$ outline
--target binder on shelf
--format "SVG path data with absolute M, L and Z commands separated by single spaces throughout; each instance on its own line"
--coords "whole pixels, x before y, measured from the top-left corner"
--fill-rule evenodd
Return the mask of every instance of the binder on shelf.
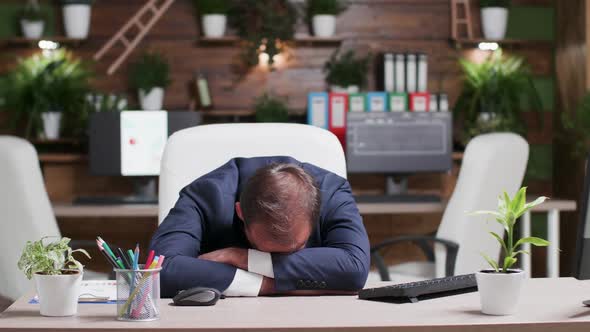
M 394 86 L 395 84 L 394 91 L 397 92 L 405 92 L 406 90 L 405 79 L 406 74 L 405 73 L 405 58 L 404 54 L 395 54 L 394 59 L 395 57 L 395 73 Z
M 383 112 L 387 111 L 387 93 L 385 92 L 369 92 L 366 97 L 367 101 L 367 111 L 372 112 Z
M 436 94 L 430 94 L 429 106 L 428 110 L 431 112 L 438 112 L 439 110 L 438 99 L 438 95 Z
M 405 93 L 401 93 L 397 92 L 395 93 L 389 93 L 389 111 L 394 112 L 404 112 L 408 110 L 408 95 Z
M 345 150 L 346 134 L 346 113 L 348 109 L 348 94 L 342 93 L 329 93 L 329 129 L 340 141 Z
M 328 105 L 328 93 L 324 92 L 316 92 L 308 94 L 308 109 L 307 116 L 308 124 L 316 126 L 321 128 L 328 129 L 328 112 L 329 114 Z
M 362 112 L 366 111 L 366 107 L 365 94 L 361 93 L 355 93 L 353 94 L 349 94 L 349 111 L 352 112 Z
M 395 88 L 394 83 L 394 76 L 395 72 L 394 65 L 394 54 L 390 53 L 386 53 L 384 56 L 383 74 L 384 78 L 384 90 L 388 92 L 393 92 Z
M 430 95 L 429 93 L 413 93 L 409 95 L 410 103 L 410 110 L 413 112 L 427 112 L 429 107 L 429 103 Z
M 448 112 L 449 110 L 448 95 L 445 93 L 441 93 L 438 95 L 439 105 L 439 111 L 442 112 Z
M 413 93 L 417 92 L 417 63 L 416 54 L 406 54 L 406 91 L 409 93 Z
M 428 81 L 428 59 L 426 54 L 420 53 L 417 56 L 418 65 L 417 66 L 417 91 L 420 92 L 424 92 L 428 91 L 427 87 Z

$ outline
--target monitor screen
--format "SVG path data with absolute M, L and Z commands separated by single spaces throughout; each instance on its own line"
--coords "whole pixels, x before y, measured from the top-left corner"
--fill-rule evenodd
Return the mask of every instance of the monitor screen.
M 584 186 L 580 203 L 580 219 L 578 229 L 578 235 L 574 270 L 576 279 L 590 279 L 590 215 L 589 211 L 590 203 L 590 155 L 586 162 L 586 169 Z

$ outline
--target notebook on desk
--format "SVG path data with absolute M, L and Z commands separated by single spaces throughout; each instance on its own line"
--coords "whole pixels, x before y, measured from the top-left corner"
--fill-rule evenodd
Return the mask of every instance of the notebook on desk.
M 81 283 L 79 299 L 78 303 L 100 303 L 104 304 L 106 303 L 115 304 L 117 300 L 116 280 L 83 280 Z M 38 295 L 36 295 L 28 302 L 31 304 L 39 304 Z

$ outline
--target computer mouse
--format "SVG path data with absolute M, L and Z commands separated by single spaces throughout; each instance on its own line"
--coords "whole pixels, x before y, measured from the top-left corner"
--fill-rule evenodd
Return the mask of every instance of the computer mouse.
M 219 299 L 224 297 L 219 290 L 211 288 L 201 287 L 197 287 L 184 290 L 179 292 L 173 299 L 173 303 L 177 306 L 211 306 L 216 304 Z

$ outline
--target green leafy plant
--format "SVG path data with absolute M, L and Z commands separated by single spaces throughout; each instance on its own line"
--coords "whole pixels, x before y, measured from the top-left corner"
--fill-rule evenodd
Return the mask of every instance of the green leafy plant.
M 580 103 L 573 113 L 562 112 L 561 117 L 563 132 L 557 138 L 565 141 L 572 148 L 573 157 L 580 159 L 586 158 L 587 155 L 590 148 L 590 94 L 586 94 Z
M 3 84 L 5 88 L 0 92 L 0 99 L 4 99 L 4 107 L 10 114 L 12 128 L 16 128 L 24 123 L 24 135 L 28 137 L 39 132 L 42 128 L 41 121 L 41 113 L 49 111 L 60 111 L 64 113 L 63 120 L 64 133 L 68 133 L 73 136 L 79 135 L 81 128 L 85 128 L 86 114 L 84 113 L 85 95 L 90 89 L 90 78 L 92 73 L 87 65 L 65 50 L 61 49 L 45 54 L 36 54 L 24 59 L 20 59 L 14 69 L 8 73 Z
M 295 32 L 295 24 L 297 20 L 297 11 L 294 5 L 288 0 L 244 0 L 236 2 L 229 12 L 229 23 L 237 32 L 243 42 L 243 51 L 242 56 L 247 66 L 253 66 L 258 64 L 260 53 L 268 53 L 269 65 L 272 66 L 274 62 L 274 56 L 284 51 L 289 43 L 293 41 Z
M 460 64 L 464 74 L 464 81 L 462 90 L 454 109 L 456 117 L 463 120 L 463 136 L 464 142 L 479 134 L 495 131 L 507 131 L 525 134 L 526 130 L 522 114 L 526 110 L 540 112 L 543 107 L 538 93 L 534 85 L 529 69 L 526 65 L 523 58 L 514 56 L 504 56 L 500 49 L 490 55 L 488 59 L 480 63 L 476 63 L 461 59 Z
M 489 215 L 495 218 L 495 220 L 503 226 L 507 236 L 505 241 L 501 236 L 494 232 L 489 232 L 500 244 L 502 248 L 504 258 L 503 262 L 497 262 L 486 255 L 482 254 L 490 266 L 497 272 L 508 273 L 510 268 L 516 263 L 518 254 L 531 254 L 524 250 L 518 250 L 521 245 L 528 243 L 537 246 L 548 246 L 549 242 L 543 239 L 536 237 L 529 237 L 518 239 L 515 238 L 514 227 L 518 219 L 526 212 L 536 206 L 541 204 L 548 198 L 543 196 L 539 197 L 532 202 L 526 204 L 526 187 L 522 187 L 512 199 L 505 191 L 499 198 L 498 207 L 498 211 L 478 211 L 471 213 L 474 215 Z
M 346 10 L 347 6 L 343 1 L 339 0 L 307 0 L 306 7 L 307 19 L 310 20 L 313 16 L 318 15 L 338 15 Z
M 288 109 L 287 105 L 284 101 L 273 96 L 267 93 L 265 93 L 256 99 L 255 103 L 256 121 L 259 122 L 288 122 Z
M 73 250 L 69 245 L 70 239 L 65 237 L 45 245 L 43 241 L 50 237 L 43 237 L 42 239 L 35 242 L 27 241 L 17 265 L 20 270 L 24 272 L 28 279 L 32 278 L 33 274 L 54 275 L 60 275 L 72 270 L 83 271 L 83 265 L 73 257 L 74 253 L 78 252 L 83 254 L 90 259 L 90 255 L 83 249 L 79 249 Z
M 41 21 L 45 20 L 45 16 L 39 4 L 38 0 L 29 0 L 24 8 L 20 14 L 20 19 L 31 21 Z
M 362 58 L 357 58 L 354 51 L 350 50 L 341 55 L 339 49 L 332 54 L 330 59 L 324 64 L 324 71 L 326 74 L 326 80 L 329 85 L 336 85 L 344 87 L 352 85 L 356 85 L 362 88 L 366 86 L 367 80 L 367 75 L 370 58 L 370 55 Z
M 480 6 L 481 8 L 490 7 L 502 7 L 506 8 L 510 7 L 511 3 L 511 0 L 480 0 Z
M 121 95 L 113 94 L 93 93 L 86 96 L 87 103 L 89 108 L 90 108 L 90 112 L 96 113 L 101 112 L 120 112 L 124 110 L 128 107 L 128 102 L 125 97 Z
M 200 15 L 216 14 L 220 14 L 224 15 L 228 13 L 230 9 L 230 0 L 194 0 L 195 8 L 197 9 L 197 13 Z
M 159 87 L 164 88 L 170 84 L 169 71 L 169 65 L 166 59 L 162 54 L 154 52 L 146 52 L 141 55 L 137 61 L 131 65 L 129 76 L 129 81 L 131 86 L 136 89 L 142 90 L 147 93 L 153 88 Z

